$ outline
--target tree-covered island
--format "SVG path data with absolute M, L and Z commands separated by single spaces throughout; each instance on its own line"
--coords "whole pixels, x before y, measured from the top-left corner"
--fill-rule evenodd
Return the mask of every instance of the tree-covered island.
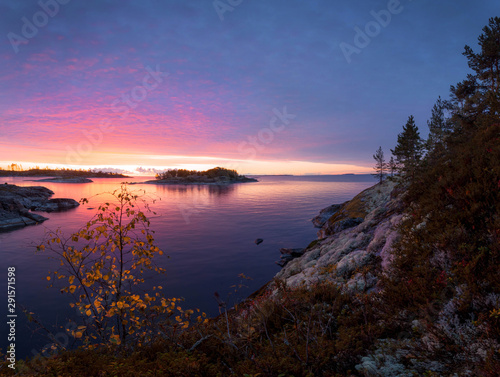
M 220 167 L 216 167 L 205 171 L 200 171 L 181 169 L 170 169 L 162 173 L 156 174 L 156 179 L 145 182 L 145 183 L 156 184 L 230 184 L 234 183 L 257 182 L 256 179 L 247 177 L 243 175 L 239 175 L 237 171 Z
M 5 169 L 0 168 L 0 177 L 51 177 L 64 179 L 77 178 L 128 178 L 130 177 L 119 173 L 98 171 L 95 169 L 90 169 L 86 170 L 82 169 L 58 168 L 48 168 L 50 167 L 41 168 L 37 166 L 35 168 L 23 169 L 21 164 L 13 163 Z

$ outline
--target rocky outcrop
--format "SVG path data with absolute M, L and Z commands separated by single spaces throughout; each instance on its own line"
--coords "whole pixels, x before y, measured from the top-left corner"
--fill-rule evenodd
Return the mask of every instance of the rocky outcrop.
M 275 262 L 277 264 L 282 267 L 283 267 L 290 261 L 303 255 L 306 249 L 302 248 L 292 248 L 294 249 L 286 248 L 281 248 L 280 250 L 281 256 L 280 260 Z
M 304 250 L 303 255 L 288 260 L 284 268 L 277 274 L 276 278 L 283 280 L 291 287 L 303 284 L 308 285 L 319 281 L 330 280 L 351 290 L 368 290 L 376 287 L 378 274 L 388 267 L 390 260 L 390 249 L 399 236 L 395 227 L 400 221 L 402 217 L 402 208 L 400 198 L 390 196 L 396 184 L 388 180 L 364 191 L 351 200 L 336 208 L 332 206 L 322 211 L 324 216 L 329 211 L 334 214 L 325 220 L 322 227 L 318 233 L 319 239 L 313 242 Z
M 338 210 L 342 207 L 342 204 L 334 204 L 328 207 L 327 207 L 320 211 L 319 215 L 315 217 L 311 220 L 313 224 L 316 228 L 322 228 L 329 218 L 339 211 Z
M 49 219 L 45 217 L 29 211 L 36 211 L 49 212 L 66 210 L 72 208 L 74 208 L 80 204 L 72 199 L 48 199 L 55 193 L 44 187 L 39 186 L 21 187 L 14 185 L 5 184 L 0 186 L 0 230 L 37 224 Z
M 319 238 L 329 237 L 346 229 L 354 227 L 362 223 L 368 215 L 375 209 L 383 205 L 390 195 L 388 190 L 393 191 L 395 184 L 391 181 L 385 181 L 382 185 L 378 184 L 360 193 L 355 198 L 340 205 L 333 211 L 334 206 L 327 207 L 320 212 L 320 217 L 323 210 L 327 215 L 328 211 L 333 212 L 331 216 L 326 219 L 318 233 Z M 318 223 L 317 217 L 313 219 L 313 223 Z
M 63 211 L 77 207 L 79 203 L 73 199 L 58 198 L 56 199 L 50 199 L 42 203 L 31 208 L 31 209 L 36 211 L 51 212 Z

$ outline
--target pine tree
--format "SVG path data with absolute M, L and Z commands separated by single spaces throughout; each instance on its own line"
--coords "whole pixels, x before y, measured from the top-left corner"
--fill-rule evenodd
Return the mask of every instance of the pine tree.
M 445 111 L 448 107 L 448 104 L 439 97 L 432 109 L 431 116 L 430 120 L 426 121 L 429 129 L 429 135 L 426 144 L 426 149 L 431 152 L 438 144 L 442 144 L 445 138 L 450 132 L 450 126 L 448 121 L 445 115 Z
M 416 125 L 413 116 L 410 116 L 406 124 L 403 128 L 403 132 L 398 135 L 398 139 L 396 147 L 391 152 L 396 158 L 397 170 L 401 175 L 402 177 L 413 181 L 421 159 L 423 154 L 423 143 Z
M 380 183 L 383 181 L 384 173 L 386 166 L 383 151 L 381 147 L 379 147 L 375 154 L 374 153 L 373 157 L 376 162 L 374 169 L 377 172 L 373 175 L 378 178 Z
M 489 24 L 483 28 L 483 32 L 478 39 L 481 49 L 481 53 L 474 53 L 471 47 L 465 45 L 465 52 L 462 54 L 467 57 L 469 66 L 476 74 L 476 76 L 482 87 L 492 93 L 500 91 L 500 57 L 499 53 L 500 47 L 500 17 L 494 17 L 489 20 Z
M 395 161 L 393 156 L 392 155 L 389 161 L 386 166 L 388 171 L 391 175 L 391 177 L 393 177 L 397 167 L 396 161 Z
M 494 121 L 496 116 L 500 113 L 500 105 L 498 100 L 500 93 L 500 17 L 494 17 L 489 20 L 489 24 L 483 28 L 483 33 L 479 36 L 478 40 L 481 51 L 476 54 L 470 46 L 466 46 L 463 55 L 467 57 L 469 67 L 473 70 L 474 74 L 468 74 L 467 79 L 451 87 L 451 95 L 456 114 L 459 119 L 458 123 L 460 127 L 464 127 L 463 120 L 468 120 L 470 124 L 475 121 L 478 116 L 490 115 L 490 121 Z

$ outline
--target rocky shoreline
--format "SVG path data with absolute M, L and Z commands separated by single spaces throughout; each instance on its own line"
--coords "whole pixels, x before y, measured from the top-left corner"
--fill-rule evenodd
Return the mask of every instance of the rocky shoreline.
M 392 245 L 399 237 L 395 227 L 402 219 L 402 207 L 400 199 L 395 190 L 395 183 L 387 180 L 362 192 L 351 200 L 341 204 L 336 204 L 324 209 L 312 221 L 315 226 L 320 228 L 318 232 L 318 239 L 313 241 L 304 249 L 283 249 L 281 261 L 282 269 L 274 278 L 282 280 L 290 287 L 297 287 L 303 284 L 307 285 L 327 280 L 346 287 L 350 290 L 363 291 L 376 288 L 378 280 L 378 275 L 387 269 L 390 263 L 390 252 Z
M 5 183 L 7 184 L 0 185 L 0 230 L 7 230 L 41 223 L 49 219 L 45 217 L 30 211 L 50 212 L 61 211 L 77 207 L 79 203 L 73 199 L 58 198 L 54 199 L 49 199 L 54 193 L 53 191 L 41 186 L 22 187 Z

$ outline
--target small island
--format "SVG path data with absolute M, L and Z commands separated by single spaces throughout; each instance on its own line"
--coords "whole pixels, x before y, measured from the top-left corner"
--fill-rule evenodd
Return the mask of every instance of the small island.
M 203 171 L 198 171 L 182 169 L 170 169 L 162 173 L 157 174 L 154 180 L 142 182 L 148 184 L 185 184 L 189 185 L 193 184 L 214 185 L 224 185 L 236 183 L 258 182 L 258 180 L 241 175 L 238 174 L 236 170 L 232 170 L 218 167 Z

